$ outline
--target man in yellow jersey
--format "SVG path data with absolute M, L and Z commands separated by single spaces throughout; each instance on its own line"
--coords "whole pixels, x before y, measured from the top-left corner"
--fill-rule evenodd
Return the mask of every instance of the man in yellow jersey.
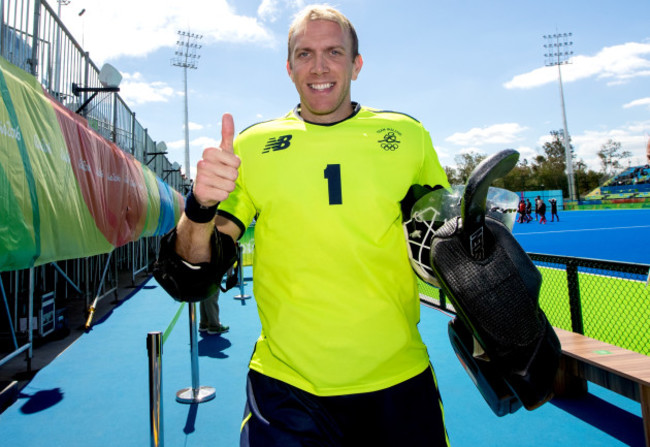
M 206 149 L 198 164 L 195 182 L 174 235 L 164 239 L 171 249 L 161 247 L 161 256 L 180 256 L 179 266 L 198 278 L 204 268 L 222 274 L 231 255 L 223 255 L 255 218 L 254 293 L 263 329 L 251 358 L 247 384 L 247 400 L 241 436 L 241 446 L 448 446 L 440 396 L 425 346 L 418 331 L 419 305 L 416 277 L 410 265 L 402 224 L 400 202 L 413 184 L 449 186 L 428 133 L 418 121 L 401 113 L 372 109 L 351 101 L 351 82 L 356 79 L 363 65 L 355 30 L 346 17 L 331 7 L 318 5 L 304 8 L 289 30 L 287 71 L 299 94 L 300 104 L 282 118 L 248 127 L 234 139 L 233 117 L 224 114 L 220 147 Z M 178 299 L 198 300 L 204 292 L 194 292 L 201 281 L 185 281 L 183 274 L 170 272 L 163 279 L 181 292 L 171 293 Z M 207 295 L 214 285 L 205 285 Z

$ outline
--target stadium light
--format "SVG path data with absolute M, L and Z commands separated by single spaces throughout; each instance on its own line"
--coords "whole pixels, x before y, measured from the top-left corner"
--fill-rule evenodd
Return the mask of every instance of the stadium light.
M 191 179 L 190 172 L 189 145 L 188 101 L 187 74 L 187 69 L 197 69 L 199 56 L 198 51 L 202 46 L 196 42 L 202 39 L 202 35 L 192 33 L 183 31 L 177 31 L 178 36 L 177 49 L 175 53 L 176 57 L 172 58 L 170 63 L 174 66 L 183 68 L 185 97 L 184 101 L 185 139 L 185 158 L 184 162 L 186 178 Z
M 564 97 L 561 70 L 561 65 L 570 63 L 570 59 L 573 54 L 571 48 L 574 42 L 570 40 L 572 37 L 572 33 L 557 33 L 553 34 L 545 35 L 543 37 L 547 43 L 544 44 L 545 52 L 545 66 L 553 66 L 557 65 L 558 71 L 559 86 L 561 103 L 563 120 L 563 143 L 565 148 L 566 170 L 568 185 L 569 200 L 578 200 L 572 162 L 572 156 L 569 141 L 570 140 L 567 123 Z

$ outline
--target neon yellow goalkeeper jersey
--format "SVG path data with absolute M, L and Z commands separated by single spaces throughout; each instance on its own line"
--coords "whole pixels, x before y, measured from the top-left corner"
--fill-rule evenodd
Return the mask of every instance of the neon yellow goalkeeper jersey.
M 235 191 L 219 207 L 219 213 L 231 218 L 244 230 L 256 217 L 253 290 L 263 328 L 250 363 L 250 368 L 316 395 L 338 395 L 374 391 L 397 384 L 423 371 L 430 361 L 418 331 L 419 303 L 416 278 L 409 263 L 399 204 L 412 184 L 449 185 L 434 149 L 429 134 L 418 121 L 404 114 L 375 110 L 355 104 L 355 113 L 344 121 L 329 125 L 317 125 L 303 121 L 296 110 L 281 118 L 249 127 L 239 134 L 233 146 L 242 161 Z

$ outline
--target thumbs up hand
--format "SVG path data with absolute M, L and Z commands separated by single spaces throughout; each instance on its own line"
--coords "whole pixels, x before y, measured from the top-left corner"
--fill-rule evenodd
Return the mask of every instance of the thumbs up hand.
M 222 118 L 221 141 L 218 147 L 208 147 L 203 151 L 202 158 L 197 165 L 197 172 L 193 187 L 193 194 L 199 204 L 205 207 L 211 207 L 222 201 L 226 200 L 235 187 L 235 181 L 238 176 L 238 171 L 241 161 L 238 156 L 234 154 L 233 146 L 234 134 L 234 120 L 230 114 L 224 114 Z

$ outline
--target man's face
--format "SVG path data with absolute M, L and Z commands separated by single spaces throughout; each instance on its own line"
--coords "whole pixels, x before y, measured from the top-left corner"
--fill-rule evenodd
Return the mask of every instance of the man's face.
M 348 32 L 344 33 L 338 23 L 324 20 L 308 21 L 304 28 L 293 37 L 293 48 L 287 66 L 288 73 L 295 85 L 300 97 L 301 107 L 301 116 L 307 121 L 319 123 L 331 123 L 343 120 L 352 113 L 350 86 L 352 80 L 356 80 L 363 63 L 360 55 L 353 59 L 351 39 Z

